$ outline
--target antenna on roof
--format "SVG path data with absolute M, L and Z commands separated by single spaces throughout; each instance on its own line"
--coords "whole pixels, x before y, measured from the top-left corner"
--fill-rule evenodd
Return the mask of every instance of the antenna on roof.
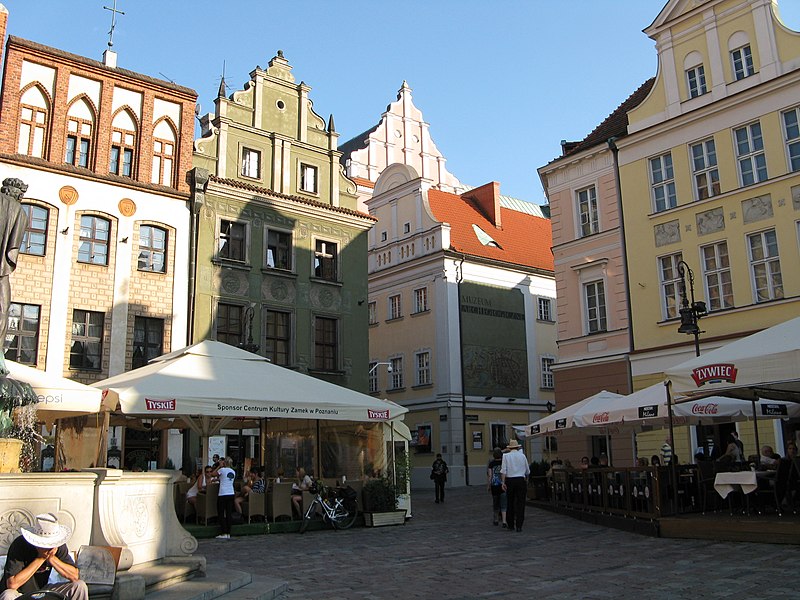
M 117 0 L 114 0 L 112 7 L 104 6 L 103 9 L 111 11 L 112 15 L 111 26 L 109 33 L 109 39 L 108 44 L 109 50 L 113 45 L 113 35 L 116 24 L 116 14 L 125 15 L 124 11 L 117 10 L 116 6 L 117 4 Z

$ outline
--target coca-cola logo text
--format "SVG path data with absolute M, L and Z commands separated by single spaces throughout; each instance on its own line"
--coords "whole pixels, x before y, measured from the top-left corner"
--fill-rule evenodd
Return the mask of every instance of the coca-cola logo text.
M 372 419 L 376 419 L 389 420 L 389 410 L 382 411 L 378 411 L 370 409 L 366 409 L 368 410 L 368 418 Z
M 707 404 L 696 404 L 692 406 L 692 413 L 698 415 L 717 415 L 719 412 L 719 405 L 715 403 L 709 403 Z
M 602 412 L 600 413 L 596 413 L 593 415 L 592 422 L 595 423 L 605 423 L 609 422 L 610 416 L 608 412 Z
M 153 399 L 146 398 L 145 401 L 147 411 L 172 411 L 176 410 L 176 399 L 153 400 Z
M 693 370 L 691 375 L 697 386 L 700 387 L 706 383 L 715 383 L 724 381 L 735 384 L 737 375 L 737 370 L 734 364 L 723 364 L 721 363 L 699 367 Z

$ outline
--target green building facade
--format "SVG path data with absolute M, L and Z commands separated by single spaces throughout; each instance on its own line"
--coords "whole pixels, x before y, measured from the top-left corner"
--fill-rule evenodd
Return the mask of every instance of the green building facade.
M 241 90 L 226 98 L 224 79 L 215 103 L 215 113 L 201 117 L 202 135 L 195 143 L 194 167 L 189 177 L 193 192 L 192 253 L 196 261 L 190 286 L 194 291 L 189 317 L 192 342 L 214 339 L 255 351 L 276 363 L 366 393 L 368 375 L 367 234 L 375 219 L 357 210 L 356 185 L 343 174 L 332 115 L 327 123 L 314 112 L 307 85 L 295 82 L 291 67 L 280 50 L 265 70 L 257 67 Z

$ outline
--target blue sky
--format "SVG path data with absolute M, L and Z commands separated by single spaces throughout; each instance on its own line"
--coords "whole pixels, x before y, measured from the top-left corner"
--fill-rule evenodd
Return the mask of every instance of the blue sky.
M 400 2 L 380 0 L 117 0 L 117 8 L 126 14 L 118 17 L 113 39 L 119 66 L 190 87 L 198 92 L 203 114 L 211 111 L 224 67 L 229 93 L 242 86 L 257 65 L 264 67 L 280 48 L 293 67 L 295 77 L 310 86 L 315 111 L 326 119 L 332 112 L 341 143 L 375 125 L 405 79 L 451 172 L 471 186 L 499 180 L 502 193 L 542 204 L 544 197 L 536 169 L 560 154 L 560 139 L 580 140 L 657 70 L 654 43 L 641 31 L 655 19 L 667 0 L 407 0 Z M 109 38 L 112 0 L 0 0 L 10 12 L 8 33 L 99 60 Z M 779 0 L 782 18 L 793 29 L 800 30 L 800 0 Z

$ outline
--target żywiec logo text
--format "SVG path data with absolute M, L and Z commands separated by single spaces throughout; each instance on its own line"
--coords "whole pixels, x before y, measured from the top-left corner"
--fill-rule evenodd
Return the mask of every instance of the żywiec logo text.
M 592 421 L 594 423 L 605 423 L 609 422 L 610 416 L 608 412 L 603 412 L 599 413 L 594 413 Z
M 389 420 L 389 411 L 388 409 L 384 411 L 379 411 L 368 409 L 368 418 L 372 419 L 376 419 Z
M 166 411 L 164 410 L 172 411 L 176 410 L 176 399 L 155 400 L 146 398 L 145 400 L 146 406 L 146 410 L 151 411 Z
M 714 403 L 709 403 L 707 404 L 696 404 L 692 406 L 692 413 L 700 415 L 714 415 L 718 414 L 718 404 Z
M 737 375 L 737 370 L 734 364 L 714 364 L 697 368 L 692 371 L 692 378 L 698 387 L 702 386 L 706 383 L 716 383 L 724 381 L 735 384 Z

